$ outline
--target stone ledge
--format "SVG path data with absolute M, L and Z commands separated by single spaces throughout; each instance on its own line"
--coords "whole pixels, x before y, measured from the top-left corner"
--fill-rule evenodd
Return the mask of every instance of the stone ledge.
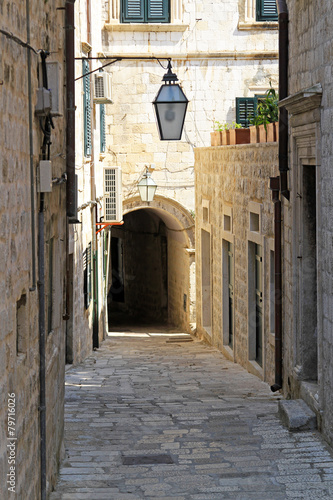
M 311 410 L 303 400 L 299 399 L 295 400 L 279 401 L 278 406 L 278 412 L 283 424 L 291 431 L 298 431 L 313 430 L 317 428 L 317 421 L 315 413 Z

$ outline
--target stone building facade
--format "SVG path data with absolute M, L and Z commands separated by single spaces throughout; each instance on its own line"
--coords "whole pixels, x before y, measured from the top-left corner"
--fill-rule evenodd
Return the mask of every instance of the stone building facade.
M 75 82 L 74 86 L 75 98 L 75 168 L 77 196 L 76 207 L 76 215 L 70 219 L 69 230 L 69 272 L 71 277 L 68 288 L 69 302 L 68 318 L 66 330 L 67 363 L 78 363 L 87 357 L 93 348 L 97 347 L 106 334 L 106 270 L 104 254 L 107 249 L 107 240 L 103 231 L 97 233 L 101 226 L 97 225 L 103 214 L 103 161 L 105 156 L 101 143 L 101 104 L 94 102 L 94 73 L 88 74 L 98 68 L 98 63 L 90 58 L 101 51 L 101 16 L 100 3 L 83 0 L 76 0 L 75 5 L 75 33 L 74 48 L 75 62 L 74 66 Z
M 1 291 L 0 314 L 0 497 L 5 500 L 11 497 L 37 499 L 54 485 L 62 450 L 63 426 L 65 335 L 66 245 L 65 132 L 66 128 L 64 95 L 65 71 L 65 53 L 64 11 L 57 9 L 64 5 L 57 0 L 42 3 L 35 0 L 25 1 L 1 1 L 0 10 L 0 98 L 1 102 L 0 153 L 0 287 Z M 46 55 L 48 82 L 43 81 L 42 58 Z M 52 123 L 49 118 L 49 87 L 53 90 Z M 37 90 L 44 88 L 44 106 L 41 92 L 37 100 Z M 41 470 L 46 470 L 44 487 L 41 480 Z
M 127 19 L 126 3 L 119 0 L 106 0 L 102 6 L 102 50 L 100 64 L 110 64 L 103 69 L 112 75 L 112 104 L 108 105 L 106 111 L 106 155 L 103 164 L 122 168 L 124 225 L 114 231 L 125 258 L 125 263 L 135 259 L 138 253 L 143 254 L 146 250 L 143 244 L 136 247 L 135 254 L 129 245 L 125 245 L 132 222 L 133 210 L 144 210 L 146 215 L 136 227 L 142 234 L 156 232 L 167 241 L 166 260 L 168 319 L 187 329 L 195 320 L 194 239 L 194 148 L 208 146 L 214 121 L 229 122 L 236 121 L 236 98 L 255 98 L 277 82 L 277 21 L 257 21 L 256 4 L 253 0 L 224 0 L 218 3 L 207 0 L 198 2 L 175 0 L 161 2 L 170 8 L 170 16 L 162 22 Z M 190 101 L 182 141 L 159 141 L 152 105 L 166 69 L 167 58 L 171 58 L 173 71 L 177 74 L 187 97 Z M 137 186 L 147 166 L 151 169 L 152 176 L 157 185 L 158 207 L 141 202 L 137 195 Z M 111 297 L 110 310 L 121 310 L 131 314 L 133 302 L 125 299 L 133 296 L 131 285 L 137 279 L 131 272 L 128 277 L 124 266 L 124 301 L 116 304 Z M 178 219 L 174 209 L 175 202 L 179 205 L 180 212 L 187 214 L 183 221 Z M 154 289 L 161 302 L 164 292 Z M 111 264 L 112 273 L 120 271 Z M 147 283 L 147 294 L 151 287 L 151 283 Z M 182 264 L 180 277 L 178 263 Z
M 250 372 L 270 383 L 274 383 L 275 367 L 274 294 L 274 236 L 272 196 L 269 185 L 269 179 L 278 173 L 277 143 L 264 143 L 217 147 L 199 148 L 195 149 L 196 217 L 197 320 L 197 335 L 218 348 L 230 359 L 242 365 Z
M 333 373 L 332 355 L 333 309 L 333 261 L 332 148 L 332 135 L 331 126 L 333 109 L 331 67 L 332 28 L 333 18 L 330 1 L 317 3 L 300 0 L 288 1 L 283 6 L 289 20 L 289 45 L 288 96 L 280 104 L 288 110 L 289 136 L 288 180 L 289 200 L 282 196 L 283 234 L 283 383 L 285 393 L 294 398 L 303 398 L 316 413 L 325 437 L 332 443 L 333 439 L 332 395 Z

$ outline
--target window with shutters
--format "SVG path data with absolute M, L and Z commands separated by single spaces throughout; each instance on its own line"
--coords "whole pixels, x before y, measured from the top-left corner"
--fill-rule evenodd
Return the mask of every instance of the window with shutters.
M 121 23 L 170 23 L 170 0 L 121 0 Z
M 258 101 L 257 97 L 245 98 L 236 98 L 236 122 L 240 124 L 246 129 L 250 124 L 250 120 L 255 114 L 257 107 Z
M 256 0 L 256 20 L 259 21 L 277 21 L 278 19 L 277 7 L 276 0 Z
M 105 119 L 105 104 L 100 104 L 100 151 L 101 153 L 105 153 L 106 149 L 106 138 Z
M 278 30 L 278 15 L 276 3 L 276 0 L 242 0 L 243 4 L 239 11 L 239 16 L 238 29 L 242 30 L 261 29 Z
M 91 301 L 92 295 L 91 271 L 92 270 L 91 253 L 91 241 L 88 245 L 88 246 L 84 252 L 83 253 L 83 261 L 84 283 L 84 303 L 86 310 L 89 306 Z
M 245 128 L 249 127 L 251 118 L 253 118 L 257 111 L 258 102 L 260 102 L 260 99 L 265 98 L 265 94 L 259 94 L 252 97 L 245 98 L 245 97 L 236 98 L 236 122 L 240 124 Z
M 84 156 L 88 157 L 91 156 L 92 149 L 91 136 L 91 98 L 90 75 L 86 75 L 90 71 L 89 62 L 88 60 L 83 60 L 83 75 L 87 76 L 83 76 L 83 102 L 84 124 Z

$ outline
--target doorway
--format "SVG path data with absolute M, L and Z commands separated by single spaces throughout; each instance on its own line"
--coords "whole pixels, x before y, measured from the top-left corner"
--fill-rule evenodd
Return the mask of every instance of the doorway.
M 299 325 L 297 361 L 301 369 L 302 379 L 317 381 L 318 363 L 317 326 L 317 227 L 316 220 L 317 216 L 316 193 L 316 167 L 312 165 L 302 165 L 301 172 L 302 170 L 300 191 L 297 195 L 299 216 L 298 219 L 299 224 L 298 233 L 297 263 L 298 285 L 298 309 Z

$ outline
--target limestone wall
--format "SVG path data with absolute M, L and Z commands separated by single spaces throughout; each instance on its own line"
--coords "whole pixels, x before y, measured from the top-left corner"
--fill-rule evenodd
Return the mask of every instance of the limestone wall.
M 208 147 L 214 120 L 233 122 L 236 118 L 235 97 L 251 96 L 265 92 L 271 79 L 273 85 L 277 84 L 277 23 L 271 23 L 270 29 L 259 24 L 246 22 L 245 1 L 225 0 L 217 3 L 207 0 L 197 2 L 172 0 L 170 24 L 123 24 L 119 23 L 120 9 L 119 0 L 104 1 L 103 54 L 142 58 L 143 60 L 123 60 L 105 68 L 112 76 L 113 105 L 107 105 L 107 161 L 115 165 L 121 165 L 123 170 L 124 200 L 136 194 L 136 186 L 147 164 L 153 164 L 155 169 L 152 175 L 158 186 L 157 194 L 177 200 L 189 210 L 194 210 L 194 147 Z M 166 58 L 171 56 L 173 68 L 190 102 L 181 143 L 159 141 L 152 104 L 160 86 L 165 71 L 156 60 L 150 62 L 144 57 L 161 57 L 160 63 L 166 68 Z
M 303 115 L 293 116 L 290 121 L 290 141 L 289 174 L 290 202 L 285 200 L 283 206 L 284 232 L 284 318 L 285 376 L 286 390 L 295 397 L 299 396 L 304 374 L 300 373 L 296 365 L 302 365 L 299 354 L 306 344 L 302 336 L 300 324 L 301 318 L 296 315 L 303 313 L 299 310 L 300 290 L 299 261 L 303 250 L 296 238 L 301 218 L 301 205 L 302 186 L 298 183 L 302 175 L 302 165 L 305 157 L 316 172 L 316 207 L 317 297 L 316 301 L 317 329 L 312 334 L 312 345 L 316 346 L 318 367 L 316 380 L 310 380 L 315 383 L 313 403 L 322 410 L 324 434 L 333 442 L 332 392 L 333 388 L 333 344 L 332 340 L 333 322 L 333 245 L 333 214 L 332 195 L 333 191 L 332 170 L 332 134 L 331 127 L 333 112 L 333 85 L 331 76 L 332 14 L 330 1 L 315 3 L 302 0 L 293 1 L 288 0 L 289 20 L 289 91 L 290 97 L 303 90 L 319 84 L 321 99 L 316 109 L 317 117 L 314 112 L 308 113 L 304 106 Z M 307 158 L 310 154 L 297 153 L 301 150 L 298 137 L 303 134 L 306 128 L 310 129 L 306 136 L 306 144 L 312 148 L 312 159 Z
M 59 76 L 60 102 L 63 110 L 64 66 L 64 14 L 62 10 L 56 10 L 60 3 L 54 0 L 42 4 L 34 0 L 30 0 L 30 24 L 31 66 L 32 150 L 30 150 L 29 125 L 28 60 L 26 48 L 18 43 L 9 35 L 0 34 L 0 95 L 2 120 L 0 130 L 0 291 L 1 297 L 0 308 L 0 497 L 5 500 L 13 497 L 37 499 L 40 495 L 39 374 L 39 303 L 37 279 L 45 280 L 46 358 L 46 420 L 47 474 L 48 490 L 54 483 L 60 457 L 63 437 L 64 363 L 65 355 L 65 330 L 63 316 L 65 309 L 65 281 L 66 223 L 65 184 L 54 186 L 51 193 L 45 193 L 45 237 L 43 242 L 45 257 L 45 276 L 38 276 L 38 263 L 37 242 L 39 234 L 37 216 L 39 209 L 40 196 L 37 192 L 37 171 L 43 138 L 39 120 L 35 115 L 40 57 L 35 51 L 42 49 L 51 52 L 48 61 L 59 63 L 60 72 Z M 0 24 L 2 29 L 12 34 L 24 43 L 27 39 L 26 2 L 14 1 L 3 1 L 0 6 Z M 52 177 L 60 177 L 66 170 L 64 155 L 65 131 L 64 115 L 54 118 L 51 149 Z M 15 445 L 8 449 L 7 444 L 11 442 L 8 427 L 9 399 L 15 400 L 15 426 Z M 11 485 L 8 481 L 10 472 L 15 472 L 15 494 L 7 490 Z M 30 175 L 30 154 L 33 162 L 32 185 Z M 8 458 L 15 458 L 14 462 L 8 463 Z M 8 394 L 16 394 L 8 399 Z
M 196 216 L 197 329 L 198 335 L 219 348 L 227 356 L 270 383 L 274 382 L 274 330 L 272 322 L 272 259 L 274 231 L 273 224 L 273 206 L 269 184 L 269 178 L 278 174 L 276 143 L 200 148 L 195 150 Z M 256 323 L 255 306 L 251 298 L 254 286 L 253 266 L 254 252 L 256 244 L 262 247 L 263 350 L 261 367 L 256 361 L 255 346 L 255 329 Z M 229 346 L 228 325 L 229 314 L 228 309 L 228 243 L 233 244 L 234 331 L 233 345 Z

